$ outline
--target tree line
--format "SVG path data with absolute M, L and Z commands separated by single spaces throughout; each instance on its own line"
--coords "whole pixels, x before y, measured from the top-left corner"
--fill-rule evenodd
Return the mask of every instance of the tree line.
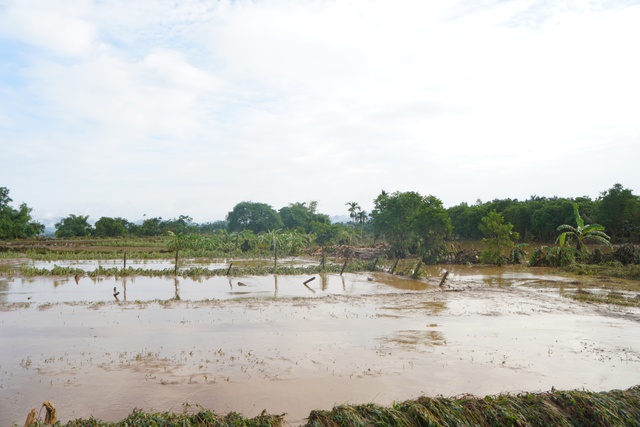
M 423 196 L 416 192 L 382 192 L 374 201 L 374 210 L 369 214 L 361 210 L 357 202 L 346 203 L 351 221 L 346 224 L 332 224 L 328 215 L 317 212 L 317 202 L 306 203 L 296 202 L 276 210 L 268 204 L 245 201 L 237 204 L 223 220 L 197 224 L 189 216 L 181 215 L 177 218 L 165 220 L 160 217 L 145 218 L 141 223 L 134 223 L 124 218 L 101 217 L 91 226 L 89 216 L 71 214 L 55 224 L 55 237 L 131 237 L 165 236 L 170 232 L 176 234 L 202 234 L 251 232 L 257 235 L 280 229 L 315 235 L 317 244 L 348 243 L 359 237 L 367 236 L 386 241 L 396 255 L 418 254 L 427 261 L 438 253 L 444 240 L 457 239 L 482 239 L 498 230 L 508 228 L 509 239 L 515 241 L 553 242 L 559 235 L 558 226 L 575 222 L 574 209 L 578 209 L 586 224 L 595 223 L 601 224 L 613 242 L 640 242 L 640 197 L 620 184 L 602 192 L 596 200 L 587 197 L 565 198 L 532 196 L 528 200 L 498 199 L 488 202 L 464 203 L 445 209 L 440 199 L 431 195 Z M 17 209 L 10 206 L 11 201 L 8 188 L 0 187 L 0 239 L 31 238 L 43 234 L 44 226 L 31 218 L 32 209 L 23 203 Z

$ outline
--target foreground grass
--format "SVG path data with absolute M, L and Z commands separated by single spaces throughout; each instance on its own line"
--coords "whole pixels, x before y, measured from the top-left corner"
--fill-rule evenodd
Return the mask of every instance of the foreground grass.
M 614 391 L 599 393 L 584 391 L 556 391 L 545 393 L 527 393 L 515 395 L 507 394 L 482 398 L 466 396 L 451 399 L 442 397 L 434 398 L 423 397 L 395 404 L 390 407 L 382 407 L 372 404 L 353 406 L 344 405 L 335 407 L 330 411 L 312 411 L 307 424 L 310 427 L 365 426 L 396 426 L 400 427 L 421 426 L 640 426 L 640 385 L 624 391 Z
M 309 416 L 306 427 L 387 426 L 405 427 L 442 426 L 516 426 L 520 427 L 537 426 L 640 426 L 640 385 L 626 390 L 617 390 L 599 393 L 579 390 L 539 393 L 505 394 L 481 398 L 470 396 L 451 398 L 438 397 L 434 398 L 422 397 L 384 407 L 373 404 L 336 406 L 330 411 L 313 410 Z M 286 425 L 283 415 L 263 415 L 250 419 L 232 412 L 224 417 L 203 409 L 196 414 L 149 413 L 135 410 L 129 417 L 117 422 L 104 422 L 93 418 L 72 420 L 64 424 L 56 423 L 57 426 L 81 427 L 178 426 L 235 426 L 276 427 Z M 36 421 L 35 426 L 43 426 L 43 421 Z

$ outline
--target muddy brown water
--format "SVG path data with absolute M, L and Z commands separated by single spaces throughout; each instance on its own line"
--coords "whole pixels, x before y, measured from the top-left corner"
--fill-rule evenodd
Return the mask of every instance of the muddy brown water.
M 575 285 L 576 278 L 556 275 L 545 269 L 452 267 L 445 291 L 437 287 L 443 268 L 427 269 L 431 276 L 418 281 L 385 274 L 318 275 L 304 287 L 305 276 L 234 277 L 191 280 L 166 278 L 127 278 L 127 301 L 123 301 L 124 279 L 57 278 L 0 278 L 0 425 L 22 424 L 30 408 L 52 400 L 62 420 L 92 416 L 112 421 L 121 419 L 135 409 L 181 412 L 185 403 L 198 404 L 223 414 L 233 410 L 253 417 L 265 409 L 271 413 L 287 413 L 286 420 L 292 425 L 301 424 L 312 409 L 330 409 L 334 404 L 371 402 L 384 405 L 422 395 L 493 394 L 507 392 L 584 388 L 598 391 L 640 385 L 640 309 L 579 303 L 561 296 L 558 289 Z M 112 295 L 114 285 L 121 293 L 117 303 Z

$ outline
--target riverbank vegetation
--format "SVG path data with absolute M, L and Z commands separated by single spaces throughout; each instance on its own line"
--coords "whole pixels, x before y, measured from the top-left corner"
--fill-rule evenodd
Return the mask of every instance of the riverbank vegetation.
M 582 427 L 599 426 L 640 426 L 640 387 L 636 386 L 626 390 L 615 390 L 607 392 L 593 392 L 581 390 L 565 391 L 553 391 L 540 393 L 503 394 L 481 398 L 468 395 L 450 398 L 440 397 L 424 397 L 397 403 L 387 407 L 373 404 L 349 405 L 339 405 L 329 411 L 315 410 L 311 412 L 304 427 L 392 426 L 401 427 L 426 426 L 533 426 L 578 426 Z M 283 415 L 262 414 L 254 418 L 246 418 L 236 412 L 223 416 L 200 407 L 198 412 L 177 414 L 166 412 L 147 412 L 136 410 L 126 418 L 117 422 L 106 422 L 95 419 L 77 419 L 54 425 L 70 427 L 180 426 L 224 427 L 228 426 L 267 427 L 278 427 L 286 425 Z M 31 426 L 37 427 L 46 425 L 40 420 L 35 420 Z

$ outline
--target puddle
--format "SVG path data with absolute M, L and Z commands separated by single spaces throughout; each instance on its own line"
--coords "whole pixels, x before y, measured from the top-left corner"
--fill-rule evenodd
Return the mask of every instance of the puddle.
M 265 409 L 271 413 L 286 413 L 289 425 L 300 425 L 312 409 L 330 409 L 334 404 L 371 402 L 383 405 L 419 396 L 474 394 L 583 388 L 598 391 L 640 385 L 640 309 L 587 304 L 560 297 L 559 285 L 571 284 L 575 279 L 544 274 L 544 270 L 504 269 L 478 271 L 464 267 L 450 270 L 447 292 L 437 287 L 443 270 L 434 269 L 431 277 L 417 281 L 385 274 L 315 275 L 316 279 L 303 286 L 310 276 L 253 276 L 196 280 L 164 278 L 80 278 L 26 278 L 0 279 L 0 425 L 22 424 L 30 408 L 50 399 L 56 405 L 60 420 L 93 416 L 112 422 L 123 418 L 135 409 L 182 412 L 185 401 L 223 413 L 234 411 L 255 417 Z M 118 303 L 112 295 L 114 285 L 120 293 Z M 552 288 L 540 289 L 541 283 L 554 284 Z

